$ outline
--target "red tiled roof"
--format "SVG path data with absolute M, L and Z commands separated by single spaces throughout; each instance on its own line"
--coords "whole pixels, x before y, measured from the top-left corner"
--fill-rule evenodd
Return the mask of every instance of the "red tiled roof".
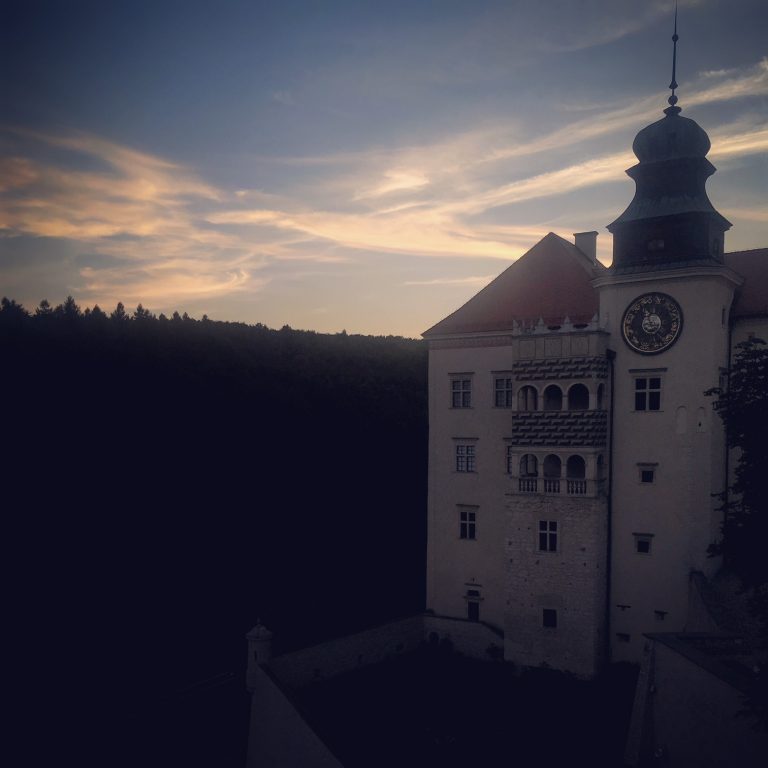
M 737 292 L 731 313 L 735 317 L 740 317 L 760 315 L 768 316 L 768 247 L 729 253 L 724 254 L 725 263 L 741 276 L 745 278 L 744 284 Z
M 546 324 L 560 324 L 567 315 L 573 323 L 588 323 L 599 310 L 598 294 L 590 283 L 606 269 L 601 264 L 593 262 L 572 243 L 551 232 L 460 308 L 425 332 L 423 336 L 505 330 L 512 330 L 513 322 L 536 321 L 541 317 Z

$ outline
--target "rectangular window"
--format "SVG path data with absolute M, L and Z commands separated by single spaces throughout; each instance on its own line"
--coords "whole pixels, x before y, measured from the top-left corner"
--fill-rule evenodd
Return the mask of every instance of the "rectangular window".
M 539 520 L 539 550 L 546 552 L 557 552 L 557 521 Z
M 649 555 L 651 554 L 653 534 L 648 534 L 636 533 L 634 534 L 636 553 Z
M 635 378 L 635 411 L 656 411 L 660 410 L 661 384 L 661 377 L 641 377 Z
M 472 540 L 476 539 L 476 510 L 462 509 L 460 512 L 460 538 L 463 539 Z
M 557 628 L 557 611 L 554 609 L 543 609 L 542 616 L 543 627 L 548 628 Z
M 466 594 L 467 606 L 467 617 L 469 621 L 476 622 L 480 620 L 480 601 L 481 599 L 479 590 L 468 589 Z
M 654 481 L 655 473 L 653 469 L 640 469 L 640 482 L 646 484 L 652 484 Z
M 626 633 L 617 632 L 616 635 L 617 640 L 620 642 L 626 643 L 630 642 L 630 634 Z
M 512 378 L 502 377 L 500 378 L 495 378 L 495 407 L 510 408 L 513 404 L 513 395 Z
M 475 451 L 475 445 L 459 444 L 456 447 L 456 472 L 476 472 Z
M 451 402 L 452 408 L 467 408 L 471 407 L 471 379 L 467 378 L 455 378 L 451 380 Z

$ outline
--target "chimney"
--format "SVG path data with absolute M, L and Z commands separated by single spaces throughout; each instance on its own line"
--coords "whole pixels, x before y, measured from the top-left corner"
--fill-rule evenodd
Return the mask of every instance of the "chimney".
M 594 262 L 596 261 L 596 243 L 598 232 L 595 231 L 574 233 L 575 245 L 577 248 Z

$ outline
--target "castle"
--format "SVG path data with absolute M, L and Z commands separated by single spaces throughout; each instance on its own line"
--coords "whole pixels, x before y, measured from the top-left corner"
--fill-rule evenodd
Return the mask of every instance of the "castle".
M 632 147 L 639 162 L 627 171 L 637 188 L 628 208 L 608 226 L 615 241 L 611 267 L 597 262 L 596 231 L 576 233 L 573 244 L 551 232 L 469 301 L 423 334 L 429 345 L 429 455 L 426 613 L 272 659 L 270 633 L 260 624 L 249 633 L 248 688 L 253 693 L 248 765 L 342 765 L 292 706 L 292 693 L 313 683 L 445 640 L 461 654 L 483 659 L 502 657 L 518 667 L 548 666 L 591 679 L 609 662 L 641 663 L 624 758 L 627 765 L 763 765 L 768 743 L 739 713 L 755 675 L 739 637 L 725 633 L 707 598 L 721 563 L 708 555 L 708 546 L 720 537 L 720 495 L 732 481 L 734 460 L 708 390 L 724 386 L 736 345 L 752 336 L 768 339 L 768 248 L 726 253 L 723 240 L 731 225 L 709 202 L 704 183 L 716 170 L 706 157 L 711 144 L 705 131 L 678 108 L 673 69 L 672 92 L 664 117 L 639 131 Z
M 725 254 L 724 237 L 730 223 L 712 207 L 704 183 L 716 170 L 706 158 L 711 141 L 699 124 L 681 115 L 674 89 L 663 118 L 639 131 L 632 146 L 639 162 L 627 171 L 637 188 L 627 209 L 608 227 L 614 238 L 613 263 L 608 269 L 596 260 L 596 232 L 577 233 L 573 244 L 551 232 L 458 310 L 423 333 L 429 344 L 429 478 L 427 605 L 435 614 L 485 622 L 504 633 L 504 659 L 526 666 L 543 664 L 592 677 L 606 661 L 640 661 L 644 633 L 702 630 L 698 584 L 718 570 L 719 560 L 707 556 L 708 545 L 718 538 L 722 515 L 717 497 L 727 486 L 728 461 L 724 430 L 705 391 L 723 385 L 735 345 L 752 334 L 768 339 L 768 248 Z

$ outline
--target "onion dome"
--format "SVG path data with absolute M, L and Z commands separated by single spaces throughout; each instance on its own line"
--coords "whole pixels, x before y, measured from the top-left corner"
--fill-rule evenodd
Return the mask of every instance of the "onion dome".
M 666 116 L 641 130 L 637 135 L 633 143 L 633 150 L 641 164 L 683 158 L 705 157 L 711 146 L 708 135 L 694 120 L 680 116 L 680 107 L 672 106 L 665 110 Z
M 614 236 L 614 256 L 611 270 L 615 273 L 675 268 L 703 262 L 723 263 L 724 233 L 731 225 L 713 206 L 706 193 L 706 181 L 716 170 L 706 157 L 711 145 L 708 135 L 695 121 L 680 115 L 678 104 L 676 74 L 677 19 L 675 25 L 671 88 L 672 92 L 663 118 L 642 129 L 633 141 L 633 151 L 640 162 L 626 171 L 636 184 L 635 194 L 627 209 L 607 227 Z

